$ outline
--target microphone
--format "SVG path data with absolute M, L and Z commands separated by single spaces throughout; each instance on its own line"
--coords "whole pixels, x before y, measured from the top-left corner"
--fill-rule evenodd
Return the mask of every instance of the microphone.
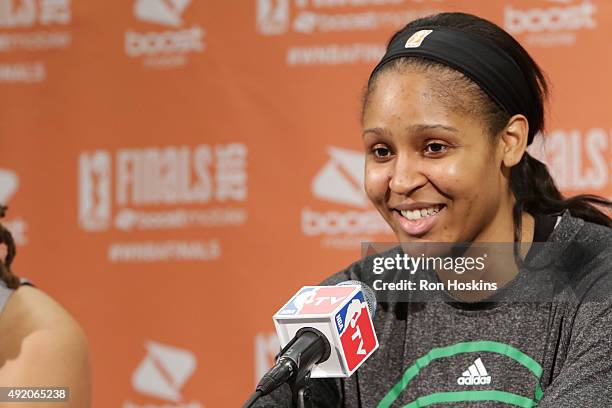
M 276 330 L 283 348 L 274 367 L 264 375 L 256 388 L 256 392 L 245 406 L 250 406 L 259 396 L 268 394 L 284 383 L 299 382 L 308 376 L 312 378 L 346 378 L 356 371 L 359 367 L 379 346 L 372 321 L 376 306 L 376 299 L 372 289 L 361 281 L 347 281 L 334 286 L 306 286 L 300 289 L 273 317 Z

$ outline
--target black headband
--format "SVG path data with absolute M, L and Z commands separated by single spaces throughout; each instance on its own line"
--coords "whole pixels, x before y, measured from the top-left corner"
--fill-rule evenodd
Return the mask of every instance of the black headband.
M 462 31 L 445 27 L 435 27 L 425 28 L 421 27 L 399 34 L 390 44 L 385 55 L 372 72 L 370 80 L 380 68 L 388 62 L 397 58 L 414 56 L 439 62 L 461 72 L 476 83 L 502 108 L 510 115 L 523 114 L 530 118 L 530 112 L 525 112 L 523 107 L 529 107 L 532 96 L 522 71 L 516 63 L 504 50 L 485 38 L 481 38 Z M 534 138 L 530 136 L 529 143 Z

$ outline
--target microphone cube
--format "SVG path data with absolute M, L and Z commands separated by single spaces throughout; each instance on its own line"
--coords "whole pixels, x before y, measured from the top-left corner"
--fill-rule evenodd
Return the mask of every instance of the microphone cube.
M 311 372 L 311 378 L 346 378 L 353 374 L 359 367 L 379 346 L 371 316 L 360 286 L 356 285 L 345 285 L 341 286 L 304 286 L 274 315 L 273 319 L 280 342 L 283 348 L 292 340 L 298 330 L 304 327 L 313 327 L 325 335 L 331 347 L 331 355 L 325 362 L 315 365 Z

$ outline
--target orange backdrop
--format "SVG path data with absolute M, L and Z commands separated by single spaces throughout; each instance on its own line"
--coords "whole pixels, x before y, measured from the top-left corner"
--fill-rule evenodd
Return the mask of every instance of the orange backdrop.
M 534 153 L 548 162 L 565 193 L 592 192 L 611 197 L 612 59 L 608 42 L 612 35 L 612 2 L 601 0 L 505 0 L 501 1 L 401 0 L 129 0 L 125 1 L 0 0 L 0 199 L 11 207 L 6 221 L 19 243 L 15 270 L 60 301 L 80 321 L 88 335 L 93 355 L 95 407 L 235 407 L 245 400 L 278 348 L 270 316 L 302 285 L 314 284 L 358 258 L 360 240 L 393 239 L 364 196 L 359 118 L 361 91 L 390 34 L 413 18 L 440 10 L 472 11 L 501 25 L 518 38 L 546 71 L 554 85 L 546 151 L 534 146 Z

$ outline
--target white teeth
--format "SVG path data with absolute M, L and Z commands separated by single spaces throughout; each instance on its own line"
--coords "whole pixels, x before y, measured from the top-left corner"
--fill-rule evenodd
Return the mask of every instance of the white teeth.
M 441 205 L 437 205 L 432 207 L 415 210 L 401 210 L 401 215 L 410 220 L 417 220 L 426 217 L 430 216 L 437 213 L 441 210 L 442 206 Z

